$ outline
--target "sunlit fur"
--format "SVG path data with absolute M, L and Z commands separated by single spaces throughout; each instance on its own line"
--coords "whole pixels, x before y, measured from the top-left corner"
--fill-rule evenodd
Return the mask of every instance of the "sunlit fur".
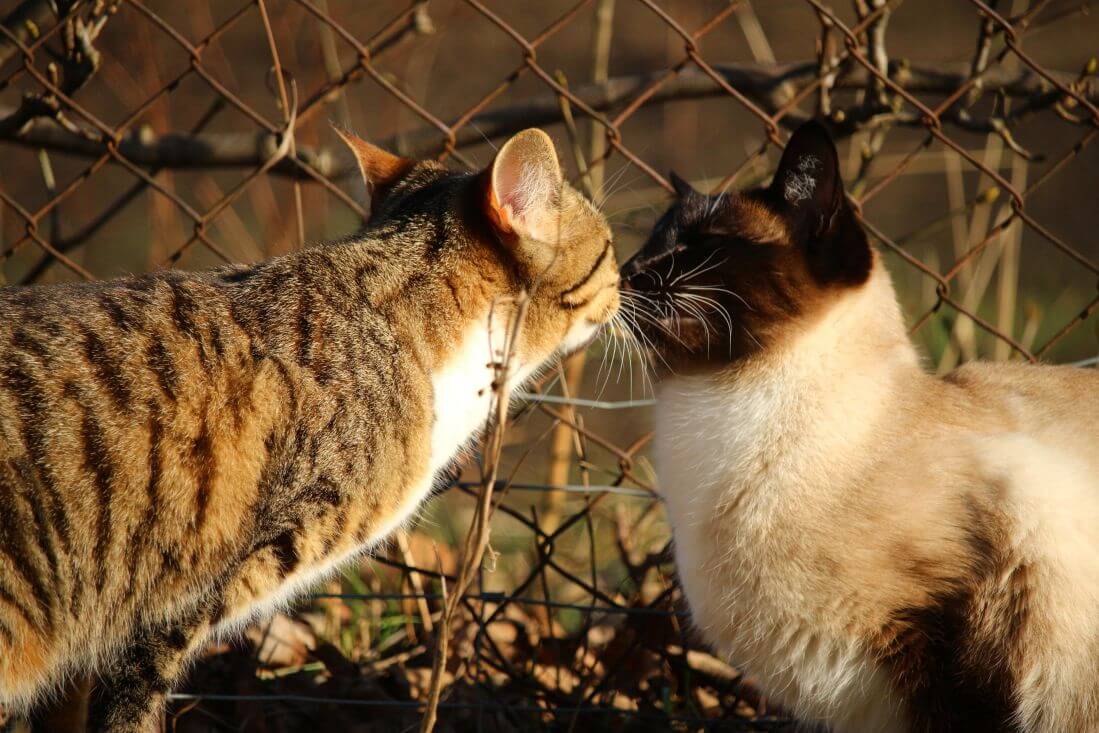
M 617 268 L 606 220 L 563 180 L 553 146 L 546 134 L 532 129 L 513 137 L 481 174 L 455 174 L 434 163 L 403 160 L 346 135 L 375 197 L 367 229 L 351 237 L 250 266 L 199 273 L 165 272 L 105 283 L 0 289 L 0 703 L 25 708 L 71 674 L 96 676 L 90 724 L 94 730 L 143 731 L 192 654 L 214 632 L 228 632 L 286 602 L 408 521 L 431 491 L 442 470 L 475 438 L 487 418 L 494 389 L 510 390 L 540 366 L 583 344 L 618 311 Z M 521 308 L 526 315 L 512 354 L 503 352 L 510 321 Z M 510 355 L 507 384 L 500 384 L 501 365 Z
M 787 198 L 783 184 L 800 154 L 836 155 L 818 127 L 792 141 L 771 189 L 729 196 L 722 203 L 685 191 L 692 212 L 670 211 L 677 224 L 675 242 L 664 241 L 661 231 L 624 272 L 651 322 L 638 336 L 657 341 L 660 367 L 654 456 L 674 533 L 679 576 L 698 632 L 734 664 L 742 665 L 766 694 L 808 723 L 823 722 L 838 731 L 1087 731 L 1099 729 L 1099 378 L 1095 370 L 1015 364 L 971 364 L 940 379 L 925 372 L 909 339 L 889 275 L 862 235 L 835 236 L 843 194 L 806 202 L 800 194 L 828 188 L 830 172 Z M 751 231 L 773 230 L 772 222 L 739 228 L 744 196 L 783 224 L 790 235 L 767 244 L 753 238 Z M 721 291 L 710 308 L 689 308 L 666 295 L 675 280 Z M 759 338 L 729 341 L 729 332 L 748 324 Z M 769 264 L 768 273 L 750 272 L 751 262 Z M 810 264 L 819 255 L 839 261 Z

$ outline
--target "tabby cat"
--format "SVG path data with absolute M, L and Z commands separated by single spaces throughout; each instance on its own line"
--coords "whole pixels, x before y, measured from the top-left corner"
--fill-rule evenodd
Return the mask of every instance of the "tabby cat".
M 366 229 L 352 237 L 253 265 L 201 273 L 163 272 L 106 283 L 0 289 L 0 702 L 25 708 L 70 674 L 97 674 L 89 725 L 95 731 L 138 731 L 149 725 L 191 654 L 216 632 L 235 628 L 290 599 L 409 520 L 440 474 L 486 422 L 509 320 L 523 293 L 530 293 L 506 388 L 513 387 L 549 360 L 587 342 L 618 310 L 618 271 L 606 220 L 563 179 L 553 144 L 544 132 L 529 129 L 509 140 L 482 174 L 452 174 L 436 163 L 405 160 L 345 134 L 374 198 Z
M 1070 367 L 974 363 L 939 379 L 925 372 L 908 337 L 890 278 L 844 196 L 835 149 L 824 127 L 810 122 L 792 136 L 769 188 L 707 197 L 677 178 L 678 198 L 640 252 L 623 269 L 628 304 L 640 309 L 636 335 L 653 343 L 666 364 L 658 389 L 655 455 L 674 535 L 680 577 L 698 630 L 728 659 L 747 668 L 766 692 L 803 719 L 841 731 L 1099 731 L 1099 372 Z

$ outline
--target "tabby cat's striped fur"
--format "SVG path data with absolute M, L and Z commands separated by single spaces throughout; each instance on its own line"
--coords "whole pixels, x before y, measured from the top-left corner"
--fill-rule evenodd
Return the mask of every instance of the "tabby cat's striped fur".
M 435 478 L 485 422 L 508 314 L 522 290 L 532 293 L 513 364 L 514 384 L 555 355 L 585 342 L 618 309 L 617 270 L 606 221 L 562 179 L 552 141 L 533 129 L 512 138 L 482 175 L 453 175 L 434 163 L 413 163 L 347 136 L 375 198 L 369 226 L 355 237 L 250 266 L 201 273 L 165 272 L 108 283 L 0 289 L 0 703 L 29 705 L 70 673 L 98 674 L 89 720 L 94 730 L 139 730 L 154 716 L 189 656 L 211 633 L 238 625 L 290 597 L 336 565 L 370 547 L 408 517 L 431 489 Z

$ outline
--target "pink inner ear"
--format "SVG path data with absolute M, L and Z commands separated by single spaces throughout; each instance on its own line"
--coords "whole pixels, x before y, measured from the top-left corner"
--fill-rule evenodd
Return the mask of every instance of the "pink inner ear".
M 488 186 L 488 198 L 486 210 L 491 222 L 496 229 L 504 233 L 509 234 L 514 232 L 508 211 L 499 200 L 493 186 Z
M 555 153 L 543 134 L 527 131 L 508 142 L 498 155 L 492 169 L 492 187 L 497 207 L 512 230 L 537 239 L 547 236 L 546 222 L 556 199 L 556 190 L 561 181 Z
M 520 161 L 513 159 L 505 161 L 498 172 L 498 180 L 497 195 L 500 196 L 501 204 L 510 208 L 512 213 L 516 216 L 521 216 L 530 206 L 529 198 L 523 188 L 523 180 Z

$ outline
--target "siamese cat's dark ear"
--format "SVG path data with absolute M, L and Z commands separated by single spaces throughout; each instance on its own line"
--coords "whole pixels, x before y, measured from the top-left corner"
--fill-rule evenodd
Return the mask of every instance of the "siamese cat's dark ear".
M 837 150 L 826 128 L 818 122 L 810 121 L 798 128 L 788 142 L 770 188 L 771 198 L 786 221 L 794 243 L 806 248 L 812 269 L 821 281 L 857 284 L 865 281 L 872 267 L 873 255 L 866 236 L 845 197 Z
M 516 237 L 553 244 L 559 230 L 560 200 L 563 176 L 552 139 L 542 130 L 531 128 L 516 134 L 501 147 L 490 167 L 485 172 L 485 211 L 494 228 L 508 241 Z
M 670 171 L 669 179 L 678 198 L 683 199 L 701 195 L 689 182 L 674 171 Z
M 414 166 L 415 161 L 391 153 L 358 137 L 349 131 L 333 126 L 337 133 L 353 154 L 359 167 L 368 191 L 372 197 L 390 187 Z
M 811 120 L 798 128 L 788 142 L 770 187 L 774 199 L 780 202 L 792 230 L 809 237 L 818 237 L 826 234 L 834 224 L 836 215 L 844 203 L 844 194 L 837 151 L 829 134 L 823 125 Z

